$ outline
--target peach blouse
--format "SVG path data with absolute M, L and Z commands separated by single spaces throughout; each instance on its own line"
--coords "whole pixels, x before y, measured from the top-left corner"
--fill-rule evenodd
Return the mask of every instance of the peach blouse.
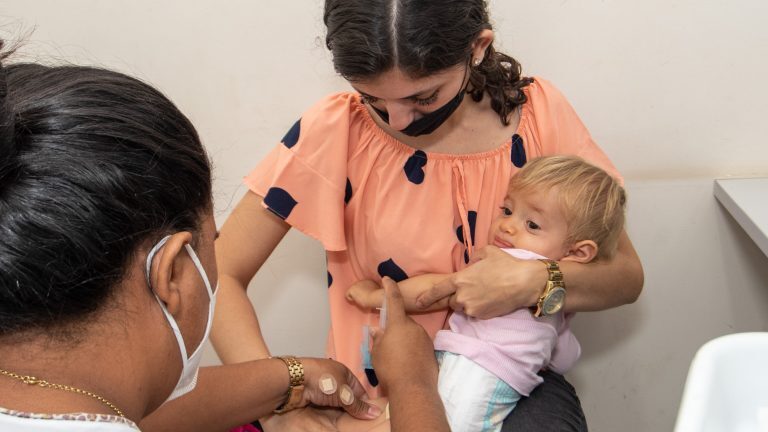
M 378 326 L 378 313 L 360 309 L 345 299 L 346 289 L 357 280 L 390 277 L 396 281 L 424 273 L 452 273 L 465 267 L 472 250 L 487 244 L 487 232 L 505 196 L 509 179 L 529 159 L 546 155 L 565 154 L 579 156 L 619 177 L 611 162 L 593 140 L 573 109 L 560 92 L 545 80 L 538 78 L 524 89 L 529 99 L 522 107 L 518 130 L 494 150 L 480 153 L 459 155 L 423 152 L 401 143 L 377 126 L 356 93 L 341 93 L 328 96 L 308 110 L 290 129 L 283 139 L 244 180 L 249 189 L 263 197 L 265 207 L 294 227 L 320 241 L 327 252 L 327 261 L 331 324 L 326 354 L 348 366 L 369 389 L 378 385 L 374 372 L 363 367 L 361 360 L 362 326 Z M 447 310 L 412 316 L 433 336 L 445 325 Z

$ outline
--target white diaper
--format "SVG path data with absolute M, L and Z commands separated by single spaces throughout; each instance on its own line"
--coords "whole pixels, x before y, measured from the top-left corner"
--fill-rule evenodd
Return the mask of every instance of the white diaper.
M 518 392 L 484 368 L 465 357 L 453 353 L 442 351 L 437 351 L 437 356 L 440 367 L 439 372 L 438 389 L 444 405 L 449 423 L 452 432 L 500 432 L 503 421 L 515 407 L 521 396 Z

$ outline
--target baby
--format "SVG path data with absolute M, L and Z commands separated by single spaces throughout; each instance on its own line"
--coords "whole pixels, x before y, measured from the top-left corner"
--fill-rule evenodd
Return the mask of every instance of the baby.
M 439 331 L 434 341 L 440 367 L 438 387 L 453 431 L 499 431 L 504 418 L 512 411 L 522 396 L 527 396 L 543 380 L 537 373 L 545 367 L 561 374 L 568 371 L 580 357 L 580 346 L 569 328 L 570 315 L 565 315 L 560 308 L 564 302 L 556 300 L 540 315 L 528 309 L 521 309 L 501 317 L 481 321 L 456 311 L 449 319 L 450 330 Z M 492 222 L 488 238 L 489 243 L 520 259 L 536 259 L 585 263 L 611 257 L 615 251 L 624 223 L 625 192 L 618 182 L 604 171 L 576 157 L 554 156 L 533 159 L 512 177 L 499 216 Z M 416 303 L 418 296 L 449 275 L 443 274 L 425 274 L 399 282 L 408 312 L 424 312 Z M 347 297 L 362 307 L 373 308 L 382 307 L 384 293 L 374 281 L 358 281 L 348 290 Z M 448 308 L 448 298 L 428 309 Z M 555 262 L 543 261 L 550 270 L 557 269 Z

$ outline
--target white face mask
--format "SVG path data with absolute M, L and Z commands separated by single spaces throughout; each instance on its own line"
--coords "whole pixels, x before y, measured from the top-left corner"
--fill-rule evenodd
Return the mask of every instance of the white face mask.
M 202 353 L 203 346 L 208 339 L 213 320 L 217 289 L 215 293 L 211 288 L 211 285 L 206 273 L 196 254 L 190 245 L 186 244 L 184 246 L 203 280 L 209 296 L 210 301 L 207 321 L 204 334 L 199 344 L 192 354 L 188 357 L 184 341 L 178 325 L 173 317 L 168 311 L 163 302 L 155 295 L 173 331 L 180 350 L 183 366 L 181 375 L 178 382 L 173 391 L 165 402 L 170 401 L 192 391 L 196 385 Z M 151 290 L 151 282 L 149 278 L 153 258 L 160 248 L 162 248 L 170 237 L 169 235 L 161 240 L 152 248 L 147 257 L 146 266 L 147 281 Z

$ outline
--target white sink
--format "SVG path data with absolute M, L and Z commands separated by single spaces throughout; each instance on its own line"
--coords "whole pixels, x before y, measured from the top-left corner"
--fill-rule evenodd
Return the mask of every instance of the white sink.
M 700 348 L 693 360 L 688 374 L 675 428 L 675 432 L 725 432 L 768 431 L 768 333 L 740 333 L 720 337 L 708 342 Z

